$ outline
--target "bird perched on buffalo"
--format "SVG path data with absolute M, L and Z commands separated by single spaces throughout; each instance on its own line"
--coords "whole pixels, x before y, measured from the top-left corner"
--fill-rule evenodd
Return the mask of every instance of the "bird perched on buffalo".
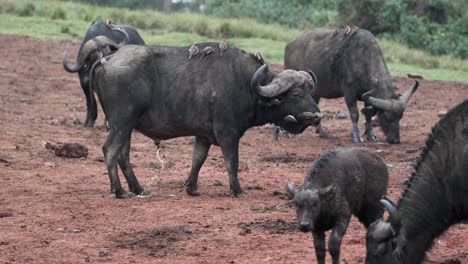
M 110 27 L 112 27 L 112 19 L 107 19 L 105 24 Z
M 227 49 L 228 45 L 227 41 L 224 39 L 219 43 L 220 55 L 221 56 L 223 55 L 223 51 Z
M 197 47 L 194 43 L 188 50 L 189 51 L 189 55 L 188 59 L 189 61 L 192 57 L 197 55 L 199 51 L 198 45 Z
M 204 48 L 201 51 L 201 57 L 203 60 L 204 56 L 211 54 L 213 52 L 213 48 L 210 46 L 208 46 Z

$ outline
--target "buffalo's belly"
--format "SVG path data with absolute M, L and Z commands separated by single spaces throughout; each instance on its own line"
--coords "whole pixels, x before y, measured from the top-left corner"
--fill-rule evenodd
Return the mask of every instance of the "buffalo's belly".
M 205 125 L 194 122 L 192 123 L 188 123 L 184 121 L 178 120 L 167 120 L 160 118 L 160 119 L 146 115 L 140 121 L 135 128 L 138 131 L 148 137 L 154 139 L 160 139 L 165 140 L 174 138 L 178 137 L 193 136 L 200 136 L 205 138 L 209 140 L 214 144 L 216 143 L 213 136 L 212 130 L 209 124 L 205 124 Z

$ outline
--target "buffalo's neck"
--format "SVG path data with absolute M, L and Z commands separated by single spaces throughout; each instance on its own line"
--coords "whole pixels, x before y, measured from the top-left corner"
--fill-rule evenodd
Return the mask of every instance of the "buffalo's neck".
M 433 143 L 422 157 L 417 166 L 416 171 L 410 180 L 410 185 L 399 202 L 398 209 L 402 222 L 402 231 L 399 239 L 403 241 L 403 254 L 405 263 L 420 263 L 423 259 L 427 250 L 431 247 L 433 240 L 441 234 L 451 225 L 456 221 L 452 207 L 453 203 L 450 188 L 450 180 L 453 172 L 450 155 L 455 151 L 450 144 L 445 144 L 450 135 L 446 135 Z

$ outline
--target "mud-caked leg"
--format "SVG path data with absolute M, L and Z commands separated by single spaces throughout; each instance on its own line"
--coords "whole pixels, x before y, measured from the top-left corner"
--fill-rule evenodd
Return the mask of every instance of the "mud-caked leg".
M 222 151 L 225 163 L 229 176 L 230 190 L 236 197 L 244 194 L 240 186 L 238 175 L 238 156 L 239 138 L 235 139 L 228 139 L 220 142 L 220 146 Z
M 341 263 L 340 258 L 340 249 L 342 240 L 344 235 L 345 235 L 349 222 L 350 218 L 347 219 L 343 219 L 338 221 L 338 222 L 333 229 L 330 235 L 328 246 L 329 246 L 329 251 L 332 258 L 332 263 L 335 264 L 339 264 Z
M 201 137 L 195 137 L 195 141 L 194 146 L 192 158 L 192 167 L 189 176 L 186 181 L 185 186 L 186 184 L 186 190 L 187 194 L 194 196 L 200 195 L 197 189 L 197 184 L 199 172 L 201 168 L 207 157 L 211 144 L 205 139 Z
M 349 110 L 352 123 L 352 139 L 354 143 L 358 143 L 362 141 L 358 125 L 359 117 L 359 113 L 356 100 L 350 99 L 345 101 Z
M 137 195 L 149 195 L 149 191 L 144 193 L 144 191 L 135 175 L 130 163 L 129 153 L 130 151 L 130 141 L 131 135 L 130 137 L 123 146 L 120 152 L 120 157 L 119 155 L 118 163 L 125 177 L 129 187 L 129 190 L 133 193 Z
M 120 155 L 121 148 L 122 148 L 128 139 L 132 128 L 131 128 L 126 131 L 119 131 L 116 129 L 111 129 L 108 136 L 106 141 L 102 148 L 104 154 L 111 186 L 111 192 L 115 194 L 117 198 L 129 198 L 128 194 L 124 190 L 121 185 L 118 174 L 117 167 L 117 161 Z
M 372 124 L 372 118 L 375 113 L 375 111 L 373 107 L 371 106 L 365 106 L 361 111 L 364 115 L 366 120 L 365 127 L 365 134 L 368 141 L 376 141 L 378 140 L 373 131 Z
M 312 232 L 313 236 L 315 250 L 317 261 L 318 264 L 325 264 L 326 249 L 325 234 L 324 232 Z

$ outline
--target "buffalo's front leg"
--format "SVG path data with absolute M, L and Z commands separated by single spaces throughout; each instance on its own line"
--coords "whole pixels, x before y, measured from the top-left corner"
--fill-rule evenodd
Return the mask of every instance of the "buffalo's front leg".
M 197 184 L 199 172 L 201 168 L 207 157 L 211 144 L 205 139 L 201 137 L 195 137 L 195 141 L 192 159 L 192 167 L 188 178 L 185 184 L 186 186 L 186 190 L 187 194 L 194 196 L 200 195 L 197 189 Z
M 365 127 L 365 134 L 367 138 L 368 141 L 377 141 L 377 137 L 375 135 L 373 131 L 372 124 L 372 116 L 374 115 L 374 111 L 373 107 L 369 106 L 365 106 L 361 111 L 364 115 L 366 120 Z
M 318 264 L 325 264 L 326 249 L 325 234 L 324 232 L 312 232 L 313 236 L 315 250 L 317 261 Z
M 362 141 L 358 125 L 359 117 L 359 113 L 357 107 L 356 100 L 354 99 L 349 99 L 345 98 L 349 110 L 352 123 L 352 139 L 354 143 L 358 143 Z
M 328 247 L 329 245 L 329 252 L 332 258 L 332 263 L 335 264 L 339 264 L 341 263 L 340 258 L 340 250 L 342 239 L 344 235 L 346 232 L 349 222 L 349 217 L 346 221 L 346 219 L 339 220 L 333 229 L 330 235 L 329 242 Z
M 317 135 L 318 133 L 320 138 L 328 138 L 328 131 L 323 127 L 321 123 L 317 126 L 316 125 L 315 133 L 316 131 Z M 317 105 L 319 105 L 320 97 L 315 97 L 313 98 Z
M 127 141 L 122 147 L 118 161 L 118 163 L 127 181 L 129 188 L 129 190 L 133 193 L 137 195 L 149 195 L 149 192 L 144 192 L 144 190 L 139 183 L 139 182 L 135 175 L 130 163 L 129 153 L 130 151 L 130 142 L 131 134 L 130 137 Z
M 229 176 L 230 190 L 236 197 L 243 194 L 238 178 L 238 156 L 239 138 L 234 139 L 230 139 L 224 140 L 220 144 L 226 166 Z

